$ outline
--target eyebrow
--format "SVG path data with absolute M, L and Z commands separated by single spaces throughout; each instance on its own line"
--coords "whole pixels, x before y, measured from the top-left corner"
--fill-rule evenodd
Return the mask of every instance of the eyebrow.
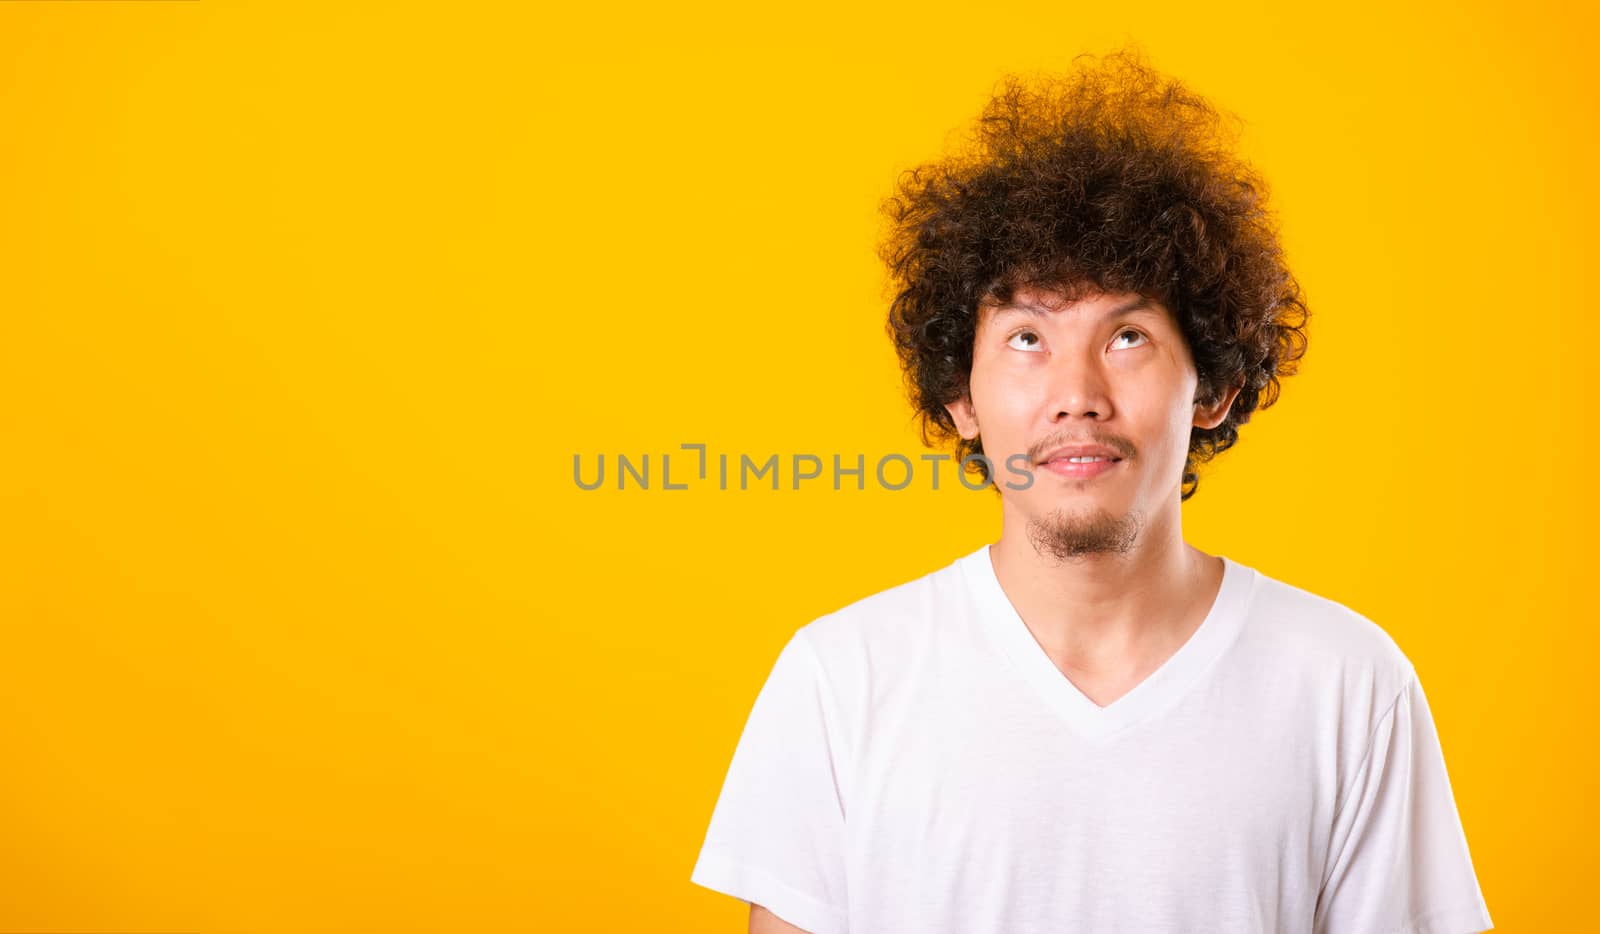
M 1032 302 L 1013 302 L 1005 305 L 997 306 L 991 316 L 991 320 L 1008 313 L 1018 312 L 1040 317 L 1045 317 L 1052 313 L 1052 309 Z M 1154 302 L 1148 297 L 1141 297 L 1119 305 L 1101 316 L 1107 320 L 1128 315 L 1140 311 L 1155 311 Z

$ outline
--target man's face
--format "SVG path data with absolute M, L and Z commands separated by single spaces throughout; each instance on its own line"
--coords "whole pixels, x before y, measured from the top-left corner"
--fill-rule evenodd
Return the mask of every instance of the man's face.
M 1057 291 L 1021 287 L 1008 305 L 980 307 L 968 397 L 946 406 L 964 439 L 980 436 L 1002 496 L 1007 522 L 1021 521 L 1039 552 L 1061 557 L 1129 551 L 1150 522 L 1176 522 L 1182 475 L 1192 428 L 1219 425 L 1238 390 L 1232 388 L 1215 406 L 1201 407 L 1194 402 L 1199 379 L 1188 346 L 1175 320 L 1163 306 L 1132 293 L 1094 294 L 1067 305 Z M 1012 465 L 1032 472 L 1032 484 L 1026 489 L 1007 489 L 1028 481 L 1006 465 L 1011 457 L 1021 455 Z M 1074 463 L 1068 457 L 1100 457 L 1102 461 Z

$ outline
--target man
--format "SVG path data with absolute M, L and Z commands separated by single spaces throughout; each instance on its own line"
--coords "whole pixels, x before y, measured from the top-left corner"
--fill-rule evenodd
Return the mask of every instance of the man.
M 1198 489 L 1196 465 L 1233 444 L 1250 413 L 1276 400 L 1279 379 L 1304 355 L 1306 309 L 1264 209 L 1262 181 L 1228 152 L 1215 110 L 1129 53 L 1036 88 L 1011 78 L 985 110 L 971 151 L 907 174 L 887 208 L 895 223 L 882 251 L 900 286 L 889 320 L 926 433 L 949 439 L 1001 497 L 1001 538 L 920 578 L 872 595 L 799 628 L 776 659 L 738 743 L 691 880 L 751 903 L 750 931 L 840 934 L 1043 934 L 1050 932 L 1465 934 L 1492 928 L 1454 802 L 1434 724 L 1414 666 L 1382 628 L 1352 610 L 1184 542 L 1180 505 Z

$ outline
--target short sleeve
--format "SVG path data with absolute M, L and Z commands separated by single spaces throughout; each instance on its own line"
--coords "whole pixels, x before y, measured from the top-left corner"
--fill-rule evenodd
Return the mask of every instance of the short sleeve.
M 1422 688 L 1414 672 L 1374 732 L 1365 758 L 1351 776 L 1334 821 L 1327 871 L 1315 912 L 1314 934 L 1474 934 L 1493 927 L 1473 866 L 1447 774 L 1439 738 Z
M 764 907 L 783 920 L 815 934 L 846 934 L 844 854 L 844 816 L 839 773 L 841 744 L 835 734 L 834 709 L 816 657 L 803 628 L 795 633 L 781 652 L 757 696 L 731 760 L 691 879 L 693 883 Z

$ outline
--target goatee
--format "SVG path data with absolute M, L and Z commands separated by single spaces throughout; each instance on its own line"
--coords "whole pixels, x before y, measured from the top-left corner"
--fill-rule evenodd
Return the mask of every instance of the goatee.
M 1134 512 L 1118 517 L 1101 508 L 1087 515 L 1058 509 L 1042 517 L 1030 519 L 1028 525 L 1028 537 L 1038 555 L 1063 560 L 1095 554 L 1125 554 L 1132 548 L 1142 525 Z

